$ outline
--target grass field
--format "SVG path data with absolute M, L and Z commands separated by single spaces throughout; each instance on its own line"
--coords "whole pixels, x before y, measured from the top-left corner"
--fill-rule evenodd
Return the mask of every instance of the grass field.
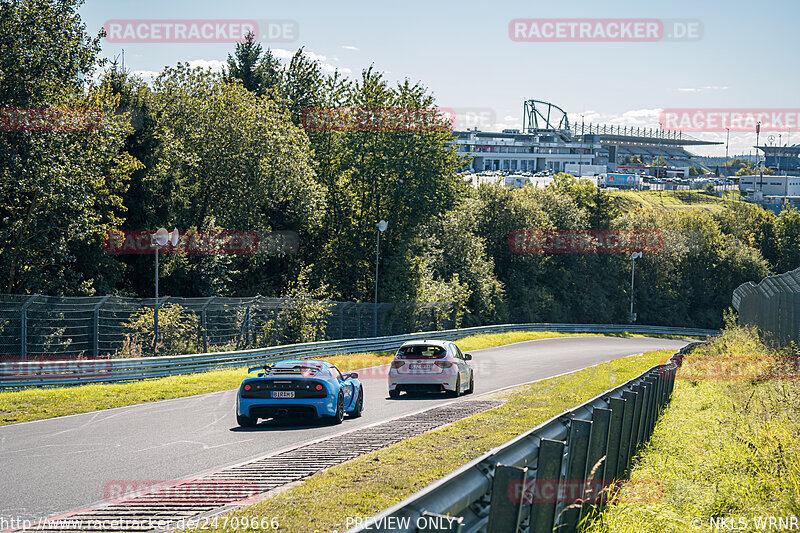
M 654 209 L 662 211 L 696 209 L 711 211 L 721 210 L 726 204 L 735 201 L 736 195 L 730 195 L 725 199 L 701 193 L 700 191 L 687 191 L 683 190 L 673 191 L 608 191 L 616 207 L 625 212 L 631 212 L 641 208 Z
M 672 351 L 662 350 L 616 360 L 572 373 L 503 391 L 486 397 L 507 400 L 501 407 L 473 416 L 450 425 L 361 456 L 346 463 L 316 474 L 307 480 L 263 501 L 231 513 L 228 518 L 238 517 L 237 523 L 251 523 L 257 518 L 276 517 L 281 531 L 301 533 L 343 531 L 348 529 L 348 518 L 370 516 L 398 502 L 489 450 L 509 440 L 554 416 L 638 375 L 648 368 L 663 362 L 672 355 Z M 235 531 L 220 527 L 219 531 Z M 236 531 L 250 531 L 239 527 Z
M 649 444 L 634 464 L 631 476 L 634 488 L 641 481 L 658 480 L 661 496 L 651 501 L 643 502 L 625 501 L 625 488 L 617 500 L 595 519 L 589 530 L 593 533 L 712 531 L 761 531 L 800 530 L 800 390 L 797 379 L 797 362 L 782 358 L 759 342 L 754 332 L 742 329 L 732 329 L 687 356 L 676 383 L 672 401 L 660 419 Z
M 94 384 L 71 387 L 0 392 L 0 425 L 36 420 L 161 400 L 232 389 L 237 387 L 247 374 L 246 368 L 236 368 L 116 384 Z M 466 351 L 537 339 L 581 335 L 551 332 L 512 332 L 468 337 L 457 342 L 462 351 Z M 393 353 L 344 354 L 327 358 L 343 371 L 385 364 L 391 361 Z

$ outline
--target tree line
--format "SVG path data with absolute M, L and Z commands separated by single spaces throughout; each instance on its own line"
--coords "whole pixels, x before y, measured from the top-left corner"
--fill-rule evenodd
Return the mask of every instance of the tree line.
M 636 305 L 640 323 L 718 327 L 736 285 L 800 265 L 800 217 L 795 209 L 777 215 L 750 204 L 732 203 L 717 212 L 619 212 L 608 193 L 563 174 L 550 187 L 511 190 L 495 186 L 468 187 L 458 172 L 467 165 L 450 141 L 452 134 L 447 128 L 396 130 L 303 128 L 303 113 L 310 109 L 433 109 L 437 102 L 422 82 L 391 83 L 373 66 L 352 77 L 327 72 L 301 49 L 285 63 L 250 37 L 233 49 L 222 74 L 180 64 L 167 68 L 150 84 L 99 58 L 101 35 L 89 36 L 77 12 L 81 1 L 31 1 L 0 6 L 0 98 L 3 108 L 100 109 L 103 126 L 89 130 L 22 131 L 7 127 L 0 130 L 0 279 L 5 280 L 2 292 L 65 295 L 114 294 L 149 297 L 153 290 L 153 257 L 146 255 L 112 255 L 103 246 L 110 231 L 152 231 L 161 226 L 200 231 L 250 231 L 266 237 L 277 231 L 297 235 L 297 249 L 250 254 L 176 254 L 162 256 L 161 293 L 176 296 L 230 296 L 305 294 L 342 301 L 372 301 L 375 280 L 376 222 L 384 218 L 390 225 L 382 235 L 379 283 L 381 302 L 451 301 L 461 325 L 516 321 L 625 322 L 628 317 L 630 258 L 623 254 L 515 254 L 509 249 L 508 234 L 515 229 L 660 229 L 665 237 L 661 253 L 647 254 L 637 264 Z

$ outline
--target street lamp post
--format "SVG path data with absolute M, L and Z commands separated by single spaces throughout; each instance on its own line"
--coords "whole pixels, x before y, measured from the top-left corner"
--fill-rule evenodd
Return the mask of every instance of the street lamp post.
M 635 252 L 631 254 L 632 265 L 631 282 L 630 310 L 630 322 L 632 323 L 636 321 L 636 316 L 634 312 L 634 284 L 635 264 L 635 260 L 642 257 L 642 252 Z
M 153 349 L 154 355 L 156 355 L 159 335 L 159 323 L 158 319 L 159 307 L 159 252 L 160 248 L 165 247 L 169 244 L 176 247 L 179 237 L 179 231 L 174 228 L 172 232 L 168 232 L 165 228 L 161 228 L 151 235 L 151 248 L 155 248 L 155 292 L 154 315 L 154 336 Z
M 726 148 L 725 163 L 727 167 L 727 165 L 729 157 L 729 140 L 730 128 L 726 128 Z
M 763 192 L 763 172 L 761 172 L 761 168 L 760 157 L 758 153 L 759 138 L 761 126 L 761 121 L 758 121 L 756 127 L 757 140 L 756 147 L 756 161 L 759 167 L 759 190 Z
M 376 253 L 375 289 L 374 292 L 374 304 L 373 317 L 374 321 L 373 336 L 377 337 L 377 326 L 378 320 L 377 316 L 378 302 L 378 282 L 379 264 L 380 242 L 380 235 L 388 228 L 388 221 L 382 220 L 374 225 L 377 230 Z

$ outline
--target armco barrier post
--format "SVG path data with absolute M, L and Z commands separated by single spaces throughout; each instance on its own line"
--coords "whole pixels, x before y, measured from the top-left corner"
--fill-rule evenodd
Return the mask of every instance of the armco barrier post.
M 654 380 L 650 378 L 646 378 L 644 381 L 649 387 L 649 392 L 648 407 L 645 419 L 645 429 L 642 441 L 642 444 L 648 440 L 651 434 L 652 430 L 653 421 L 655 417 L 655 413 L 658 406 L 658 396 L 657 385 Z
M 639 414 L 639 422 L 636 443 L 636 452 L 646 439 L 647 416 L 650 408 L 652 394 L 651 393 L 651 387 L 644 379 L 641 385 L 642 393 L 642 406 L 641 411 Z
M 522 516 L 522 509 L 525 502 L 524 498 L 528 468 L 522 468 L 497 464 L 494 474 L 491 497 L 491 504 L 486 533 L 500 533 L 517 532 Z
M 654 430 L 657 417 L 662 405 L 661 402 L 662 395 L 661 390 L 661 381 L 657 375 L 656 375 L 649 379 L 653 385 L 654 397 L 649 419 L 648 428 L 647 439 L 649 439 Z
M 610 398 L 609 403 L 611 414 L 609 429 L 607 454 L 604 481 L 608 482 L 619 477 L 617 473 L 621 448 L 622 432 L 624 411 L 626 402 L 620 398 Z
M 581 506 L 580 520 L 582 520 L 594 506 L 600 493 L 599 489 L 605 478 L 605 472 L 608 443 L 608 436 L 610 427 L 611 411 L 605 408 L 594 408 L 592 415 L 592 428 L 587 455 L 585 474 L 582 478 L 586 480 L 584 492 L 584 500 Z
M 558 519 L 559 533 L 576 533 L 581 507 L 580 500 L 583 494 L 575 494 L 576 482 L 585 478 L 587 456 L 592 426 L 592 421 L 573 419 L 570 422 L 570 429 L 568 441 L 566 476 L 564 480 L 564 501 L 561 506 Z
M 629 468 L 632 460 L 639 446 L 639 434 L 641 422 L 641 417 L 645 401 L 645 388 L 640 384 L 633 387 L 633 392 L 636 394 L 631 437 L 631 442 L 629 450 L 629 454 L 627 467 Z
M 623 413 L 623 421 L 622 426 L 619 457 L 617 467 L 617 478 L 622 477 L 624 473 L 628 468 L 632 451 L 632 441 L 635 407 L 638 395 L 632 391 L 623 391 L 622 397 L 625 402 L 625 407 Z
M 539 444 L 537 465 L 535 482 L 540 491 L 553 487 L 557 487 L 561 472 L 565 443 L 561 441 L 546 439 L 542 439 Z M 534 490 L 532 503 L 530 509 L 530 533 L 552 533 L 555 520 L 557 501 L 556 497 L 548 498 L 537 498 Z M 555 494 L 556 490 L 551 492 Z

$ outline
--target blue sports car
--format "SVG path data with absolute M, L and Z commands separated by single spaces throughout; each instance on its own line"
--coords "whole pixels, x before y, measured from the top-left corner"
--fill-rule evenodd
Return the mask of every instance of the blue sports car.
M 237 396 L 236 409 L 237 423 L 243 427 L 251 427 L 256 425 L 259 419 L 287 417 L 310 417 L 325 418 L 336 424 L 342 423 L 345 413 L 352 417 L 360 417 L 363 409 L 363 387 L 356 373 L 342 375 L 336 367 L 327 361 L 313 360 L 289 360 L 252 368 L 248 372 L 260 370 L 256 377 L 247 377 L 242 383 Z

